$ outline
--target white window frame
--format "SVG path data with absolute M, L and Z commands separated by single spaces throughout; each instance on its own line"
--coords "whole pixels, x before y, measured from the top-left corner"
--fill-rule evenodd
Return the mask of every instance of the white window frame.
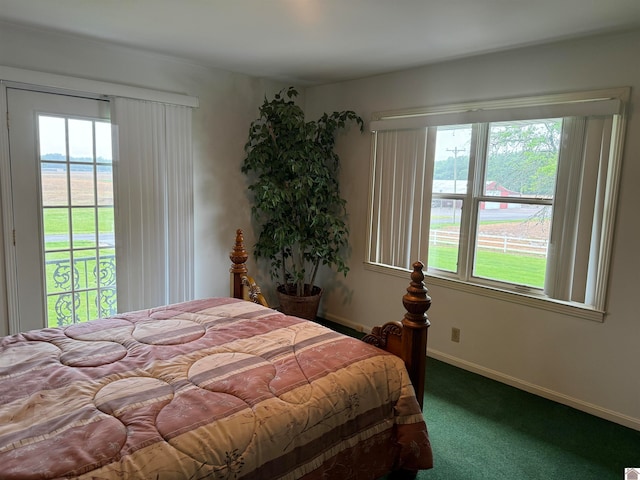
M 370 123 L 372 134 L 372 163 L 370 179 L 368 234 L 365 268 L 387 274 L 404 276 L 410 268 L 409 262 L 402 267 L 392 266 L 386 261 L 377 261 L 380 238 L 376 229 L 382 228 L 377 220 L 383 215 L 379 199 L 381 168 L 377 163 L 378 133 L 424 129 L 426 146 L 421 147 L 426 153 L 434 148 L 435 126 L 472 124 L 477 136 L 478 127 L 493 122 L 531 119 L 608 116 L 612 119 L 608 125 L 596 127 L 606 139 L 600 144 L 606 158 L 601 163 L 599 177 L 607 182 L 599 190 L 597 218 L 601 226 L 596 233 L 598 238 L 591 241 L 592 255 L 597 255 L 597 262 L 589 261 L 592 296 L 587 294 L 585 301 L 571 300 L 571 295 L 559 291 L 569 280 L 549 266 L 556 260 L 548 261 L 547 276 L 551 295 L 545 294 L 543 290 L 474 278 L 469 275 L 471 257 L 460 258 L 458 272 L 454 274 L 427 267 L 428 283 L 596 321 L 603 321 L 606 311 L 607 282 L 613 239 L 613 233 L 626 121 L 626 108 L 630 95 L 630 87 L 468 103 L 462 104 L 381 112 L 374 114 Z M 419 218 L 413 225 L 393 226 L 405 236 L 413 242 L 405 248 L 397 247 L 404 258 L 413 255 L 412 261 L 426 257 L 428 248 L 429 208 L 421 208 Z M 476 152 L 470 152 L 470 178 L 475 182 L 464 195 L 465 205 L 475 205 L 482 200 L 482 175 L 473 175 L 473 170 L 483 168 L 483 159 L 476 161 Z M 421 205 L 429 206 L 432 198 L 433 159 L 427 153 L 424 158 L 424 165 L 416 167 L 425 172 L 426 180 L 420 187 L 412 186 L 421 196 Z M 461 222 L 461 242 L 473 242 L 474 227 L 476 208 L 465 208 Z M 571 180 L 570 187 L 563 190 L 568 194 L 561 198 L 557 194 L 554 203 L 570 203 L 579 193 L 581 180 Z M 568 182 L 572 172 L 560 170 L 566 166 L 560 161 L 557 177 Z M 551 242 L 559 249 L 567 249 L 567 243 L 558 243 L 552 234 Z M 461 251 L 471 252 L 474 248 L 465 246 Z M 560 257 L 566 254 L 554 251 L 550 254 Z M 476 150 L 484 148 L 481 137 Z M 400 197 L 394 192 L 392 206 Z M 557 225 L 556 232 L 562 230 Z

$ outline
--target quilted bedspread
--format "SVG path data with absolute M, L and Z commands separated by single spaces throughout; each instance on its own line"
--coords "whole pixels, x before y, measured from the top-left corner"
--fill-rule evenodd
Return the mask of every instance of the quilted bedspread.
M 427 431 L 402 360 L 355 339 L 334 332 L 315 323 L 282 314 L 252 303 L 228 298 L 212 298 L 125 314 L 64 328 L 36 330 L 0 339 L 0 479 L 55 478 L 128 479 L 175 479 L 376 478 L 392 468 L 418 469 L 431 467 L 432 456 Z

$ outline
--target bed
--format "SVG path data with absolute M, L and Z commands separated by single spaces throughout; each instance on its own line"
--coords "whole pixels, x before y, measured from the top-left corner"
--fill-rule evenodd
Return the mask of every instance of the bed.
M 242 233 L 238 230 L 231 256 L 231 297 L 196 300 L 139 311 L 67 327 L 37 330 L 0 338 L 0 479 L 43 479 L 66 478 L 97 479 L 376 479 L 387 473 L 409 477 L 432 466 L 432 452 L 421 410 L 429 298 L 422 282 L 421 265 L 416 264 L 403 302 L 408 310 L 402 322 L 389 322 L 360 340 L 339 334 L 317 323 L 289 316 L 267 307 L 258 288 L 248 275 Z

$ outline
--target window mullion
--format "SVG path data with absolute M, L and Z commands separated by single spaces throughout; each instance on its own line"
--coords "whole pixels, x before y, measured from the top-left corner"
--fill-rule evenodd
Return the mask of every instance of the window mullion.
M 461 280 L 468 281 L 472 274 L 473 270 L 475 240 L 477 235 L 477 198 L 482 192 L 482 188 L 488 131 L 487 124 L 473 124 L 471 135 L 468 183 L 471 187 L 467 189 L 466 197 L 463 203 L 463 208 L 461 220 L 461 229 L 458 262 L 458 273 Z

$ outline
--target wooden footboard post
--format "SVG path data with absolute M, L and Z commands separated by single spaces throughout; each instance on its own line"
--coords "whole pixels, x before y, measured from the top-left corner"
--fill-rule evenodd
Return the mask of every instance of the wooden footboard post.
M 411 277 L 411 282 L 403 299 L 403 304 L 407 312 L 402 321 L 403 328 L 402 335 L 402 347 L 403 357 L 411 380 L 417 395 L 417 398 L 421 408 L 423 407 L 423 394 L 425 386 L 426 354 L 428 328 L 430 324 L 426 313 L 431 305 L 431 300 L 424 282 L 424 275 L 422 271 L 424 265 L 420 262 L 414 262 Z
M 394 321 L 373 327 L 371 333 L 364 336 L 362 340 L 396 355 L 403 359 L 415 391 L 417 399 L 422 409 L 425 384 L 427 332 L 430 325 L 426 312 L 431 307 L 431 300 L 424 282 L 423 265 L 420 261 L 413 263 L 413 271 L 411 275 L 411 281 L 406 293 L 403 297 L 403 304 L 406 310 L 402 322 Z
M 236 232 L 236 236 L 234 248 L 230 253 L 230 258 L 232 262 L 232 265 L 230 269 L 231 277 L 230 286 L 231 284 L 230 293 L 233 298 L 243 299 L 243 289 L 242 278 L 248 274 L 248 270 L 246 266 L 246 262 L 248 258 L 248 253 L 244 246 L 243 230 L 239 229 Z

